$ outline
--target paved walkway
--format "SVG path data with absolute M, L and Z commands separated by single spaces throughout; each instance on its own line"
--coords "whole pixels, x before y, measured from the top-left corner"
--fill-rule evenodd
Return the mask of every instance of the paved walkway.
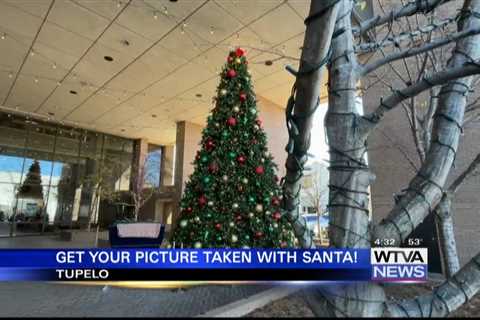
M 0 316 L 5 317 L 93 317 L 189 317 L 199 315 L 211 310 L 258 293 L 271 287 L 251 285 L 239 286 L 223 285 L 191 287 L 184 290 L 173 289 L 134 289 L 113 287 L 91 286 L 25 282 L 21 283 L 5 283 L 0 283 Z

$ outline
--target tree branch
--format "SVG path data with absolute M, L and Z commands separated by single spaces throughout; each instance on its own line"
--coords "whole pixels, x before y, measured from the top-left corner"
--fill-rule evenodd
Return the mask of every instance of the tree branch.
M 462 66 L 449 68 L 443 71 L 435 73 L 430 76 L 422 78 L 423 79 L 401 90 L 396 91 L 385 99 L 382 99 L 379 107 L 374 111 L 364 117 L 376 125 L 383 117 L 384 113 L 391 110 L 404 100 L 417 95 L 425 90 L 448 82 L 453 80 L 480 73 L 480 66 L 479 62 L 465 62 Z
M 363 76 L 390 62 L 397 60 L 414 56 L 425 52 L 430 51 L 458 40 L 473 35 L 480 34 L 480 28 L 475 28 L 477 29 L 472 29 L 458 32 L 452 35 L 442 39 L 428 43 L 422 46 L 418 47 L 413 47 L 403 51 L 395 52 L 362 67 L 360 72 Z
M 353 28 L 354 35 L 359 35 L 363 34 L 371 29 L 385 24 L 402 17 L 409 16 L 413 15 L 419 12 L 427 13 L 434 9 L 440 5 L 450 1 L 451 0 L 428 0 L 424 1 L 413 1 L 406 5 L 398 8 L 393 9 L 390 13 L 384 16 L 378 15 L 372 18 L 361 23 L 359 27 Z
M 386 303 L 386 309 L 389 316 L 396 317 L 445 317 L 470 300 L 480 289 L 480 253 L 479 253 L 452 277 L 447 280 L 441 285 L 434 289 L 432 293 L 414 298 L 401 301 L 390 302 Z

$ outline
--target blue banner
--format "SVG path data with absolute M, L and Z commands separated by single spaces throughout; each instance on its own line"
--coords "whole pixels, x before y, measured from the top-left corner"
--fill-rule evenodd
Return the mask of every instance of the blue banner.
M 0 250 L 0 281 L 13 280 L 73 280 L 77 281 L 96 280 L 160 280 L 191 281 L 195 280 L 204 281 L 212 280 L 287 281 L 372 281 L 372 265 L 371 261 L 372 251 L 368 249 L 337 249 L 333 248 L 305 249 L 155 249 L 151 248 L 117 249 L 104 248 L 106 249 L 38 249 Z M 417 274 L 406 271 L 409 282 Z M 387 281 L 386 273 L 381 273 L 377 278 Z M 401 277 L 397 275 L 394 281 L 402 281 Z M 388 267 L 389 274 L 393 272 L 393 267 Z M 382 271 L 377 265 L 377 270 Z

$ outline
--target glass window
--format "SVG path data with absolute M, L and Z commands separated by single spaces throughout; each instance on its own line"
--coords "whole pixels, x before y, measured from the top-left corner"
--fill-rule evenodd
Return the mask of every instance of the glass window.
M 149 144 L 148 151 L 145 162 L 144 174 L 145 176 L 144 178 L 146 187 L 153 187 L 157 188 L 160 186 L 161 178 L 161 167 L 162 151 L 162 147 L 157 145 Z

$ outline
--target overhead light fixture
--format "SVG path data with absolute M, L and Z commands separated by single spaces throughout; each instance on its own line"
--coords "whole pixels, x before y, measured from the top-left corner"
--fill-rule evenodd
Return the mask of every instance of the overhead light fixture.
M 169 0 L 169 1 L 174 3 L 178 1 L 179 0 Z
M 62 83 L 59 81 L 57 82 L 57 86 L 61 86 Z
M 153 17 L 156 21 L 158 18 L 158 13 L 159 12 L 155 11 Z
M 32 49 L 30 52 L 30 56 L 34 56 L 35 54 L 34 50 Z
M 151 117 L 153 118 L 157 118 L 157 115 L 156 114 L 152 114 Z
M 214 29 L 211 25 L 210 30 L 210 34 L 213 35 L 214 33 Z
M 38 78 L 34 78 L 34 82 L 37 83 L 39 82 Z
M 77 95 L 78 94 L 77 91 L 73 90 L 70 90 L 69 92 L 74 95 Z
M 197 93 L 196 96 L 196 97 L 201 98 L 203 95 L 201 93 Z
M 118 1 L 117 4 L 117 8 L 120 8 L 122 4 L 121 1 Z
M 13 74 L 11 71 L 8 75 L 9 78 L 13 78 Z
M 104 56 L 104 59 L 109 62 L 112 62 L 114 60 L 113 57 L 109 56 Z
M 48 112 L 49 117 L 50 116 L 54 116 L 56 114 L 52 112 Z
M 165 5 L 164 7 L 164 14 L 167 15 L 168 15 L 168 9 Z
M 56 63 L 53 63 L 52 68 L 54 69 L 58 68 L 57 67 Z
M 270 66 L 273 65 L 273 61 L 271 60 L 266 60 L 265 63 L 266 66 Z
M 6 38 L 6 33 L 2 33 L 1 38 L 3 40 L 7 39 Z

